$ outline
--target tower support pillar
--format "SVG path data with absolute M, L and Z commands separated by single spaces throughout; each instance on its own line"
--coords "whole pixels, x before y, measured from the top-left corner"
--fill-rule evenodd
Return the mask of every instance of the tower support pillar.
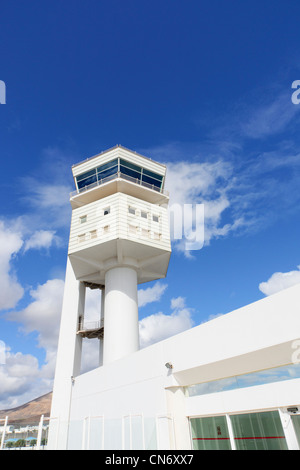
M 135 269 L 128 267 L 115 267 L 106 272 L 105 278 L 104 337 L 103 365 L 105 365 L 135 352 L 139 349 L 138 303 L 137 292 L 137 273 Z
M 85 304 L 85 285 L 81 282 L 77 281 L 69 259 L 68 258 L 66 273 L 59 339 L 58 346 L 57 359 L 53 392 L 51 412 L 51 420 L 57 424 L 50 427 L 48 445 L 49 450 L 58 448 L 67 449 L 68 431 L 73 379 L 80 374 L 82 346 L 82 338 L 77 334 L 79 317 L 83 317 Z

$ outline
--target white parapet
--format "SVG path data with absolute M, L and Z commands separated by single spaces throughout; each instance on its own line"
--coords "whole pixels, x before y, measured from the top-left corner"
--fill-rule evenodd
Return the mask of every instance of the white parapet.
M 137 287 L 137 274 L 135 269 L 127 267 L 118 267 L 107 271 L 105 278 L 105 311 L 104 330 L 105 328 L 103 359 L 103 364 L 108 364 L 125 356 L 135 352 L 139 349 L 138 310 Z

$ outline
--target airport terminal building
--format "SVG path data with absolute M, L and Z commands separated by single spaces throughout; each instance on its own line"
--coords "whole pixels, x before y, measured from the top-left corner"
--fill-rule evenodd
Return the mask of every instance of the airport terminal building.
M 127 149 L 118 146 L 72 167 L 76 190 L 71 196 L 72 216 L 66 278 L 50 424 L 48 449 L 171 450 L 299 450 L 300 442 L 300 284 L 239 309 L 143 349 L 139 349 L 137 290 L 139 284 L 166 277 L 171 251 L 168 220 L 168 195 L 164 188 L 166 167 Z M 82 338 L 99 341 L 99 368 L 80 375 Z M 92 325 L 85 323 L 85 289 L 100 289 L 102 293 L 98 322 Z

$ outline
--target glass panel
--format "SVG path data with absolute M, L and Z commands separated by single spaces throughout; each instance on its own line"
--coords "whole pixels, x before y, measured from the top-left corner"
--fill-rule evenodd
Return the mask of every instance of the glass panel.
M 77 182 L 78 188 L 79 190 L 85 187 L 97 182 L 97 179 L 95 171 L 94 172 L 94 173 L 87 177 L 83 179 L 80 180 L 79 181 L 77 177 Z
M 116 165 L 97 174 L 98 178 L 98 181 L 100 181 L 106 178 L 115 174 L 117 174 L 118 170 L 118 166 Z
M 298 442 L 299 448 L 300 446 L 300 415 L 292 415 L 292 420 L 294 427 Z
M 68 441 L 67 450 L 77 450 L 82 448 L 83 428 L 84 421 L 70 421 L 68 437 Z
M 155 418 L 144 418 L 144 423 L 145 443 L 145 449 L 148 450 L 156 450 L 157 448 L 157 440 L 156 427 L 156 423 Z
M 287 450 L 287 446 L 281 422 L 278 411 L 269 411 L 271 412 L 254 413 L 238 415 L 231 415 L 231 419 L 237 450 Z
M 143 423 L 142 416 L 133 416 L 131 417 L 132 437 L 132 449 L 135 450 L 142 450 L 143 448 Z
M 162 182 L 163 176 L 157 174 L 145 169 L 143 169 L 143 175 L 146 175 L 159 181 Z
M 106 170 L 112 168 L 110 167 L 118 166 L 118 159 L 114 159 L 98 167 L 97 168 L 97 173 L 100 173 Z
M 140 180 L 141 178 L 141 173 L 128 168 L 124 166 L 120 165 L 120 172 L 125 175 L 132 177 L 132 178 Z
M 284 366 L 247 374 L 239 376 L 193 385 L 186 388 L 186 391 L 189 397 L 195 396 L 231 390 L 239 388 L 243 388 L 282 381 L 298 378 L 300 378 L 300 364 L 291 364 L 288 366 Z
M 79 175 L 76 177 L 77 181 L 80 181 L 96 175 L 96 169 L 93 169 L 89 171 Z
M 90 419 L 89 440 L 89 444 L 88 449 L 91 450 L 102 450 L 103 444 L 103 418 L 101 417 L 93 417 Z
M 107 419 L 109 420 L 105 420 L 104 448 L 106 449 L 113 450 L 118 450 L 122 449 L 122 420 L 120 419 Z
M 130 450 L 131 448 L 130 426 L 130 416 L 127 416 L 123 418 L 123 435 L 124 449 L 122 450 Z
M 120 159 L 120 165 L 124 166 L 135 171 L 139 173 L 141 173 L 141 167 L 140 167 L 136 165 L 134 165 L 134 164 L 122 159 Z
M 191 425 L 193 448 L 195 450 L 231 450 L 230 440 L 225 416 L 218 416 L 216 417 L 194 418 L 191 419 Z
M 161 188 L 161 182 L 155 179 L 148 176 L 147 176 L 143 173 L 142 177 L 142 181 L 145 182 L 150 185 L 153 185 L 158 188 Z

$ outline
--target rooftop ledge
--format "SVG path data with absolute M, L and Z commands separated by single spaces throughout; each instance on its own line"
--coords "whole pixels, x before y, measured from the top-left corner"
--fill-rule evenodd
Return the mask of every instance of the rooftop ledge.
M 160 204 L 166 202 L 169 197 L 169 192 L 165 190 L 138 179 L 136 179 L 120 172 L 114 174 L 77 190 L 70 193 L 71 204 L 73 209 L 107 196 L 111 195 L 116 192 L 123 192 L 134 197 L 140 197 L 154 204 Z M 99 192 L 101 189 L 101 197 Z

